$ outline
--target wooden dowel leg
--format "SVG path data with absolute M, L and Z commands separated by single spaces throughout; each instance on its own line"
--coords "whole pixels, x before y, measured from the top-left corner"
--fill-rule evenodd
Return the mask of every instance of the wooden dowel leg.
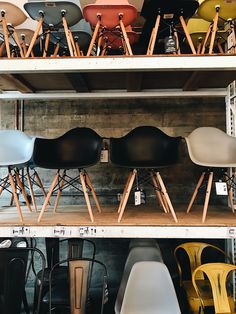
M 162 192 L 168 204 L 169 209 L 176 223 L 178 222 L 178 220 L 176 216 L 175 212 L 170 199 L 166 189 L 163 181 L 159 172 L 156 172 L 156 175 L 157 181 L 160 185 Z
M 208 206 L 209 201 L 210 197 L 212 184 L 213 180 L 213 172 L 210 172 L 209 175 L 208 181 L 207 185 L 206 194 L 204 205 L 203 211 L 202 222 L 205 222 Z
M 121 31 L 123 35 L 124 40 L 126 45 L 126 50 L 127 50 L 129 55 L 133 55 L 131 47 L 128 36 L 127 35 L 127 31 L 126 33 L 125 27 L 123 23 L 122 18 L 123 16 L 120 15 L 120 21 L 119 21 L 120 23 Z
M 84 171 L 86 183 L 87 183 L 91 191 L 95 204 L 99 213 L 103 212 L 102 211 L 99 203 L 94 189 L 90 178 L 87 172 L 85 171 Z
M 2 11 L 1 14 L 2 12 L 2 25 L 4 37 L 5 47 L 6 45 L 7 57 L 10 58 L 11 58 L 10 47 L 9 39 L 8 35 L 8 31 L 7 24 L 5 16 L 5 12 Z
M 43 54 L 43 58 L 46 58 L 47 56 L 48 49 L 49 45 L 50 37 L 50 30 L 48 30 L 46 35 L 44 49 Z
M 77 54 L 77 51 L 75 43 L 71 30 L 69 28 L 69 36 L 71 44 L 73 49 L 74 55 L 76 57 L 80 56 L 80 54 Z
M 91 221 L 94 222 L 94 219 L 92 211 L 91 204 L 89 198 L 88 191 L 87 193 L 87 188 L 85 180 L 85 175 L 83 171 L 81 171 L 80 174 L 80 178 L 83 190 L 84 195 L 88 210 Z
M 119 215 L 118 220 L 118 222 L 120 222 L 122 218 L 127 202 L 133 185 L 135 177 L 136 177 L 137 171 L 138 170 L 134 169 L 128 185 L 126 190 L 122 204 Z
M 155 25 L 152 31 L 150 38 L 148 47 L 147 52 L 146 54 L 149 55 L 153 55 L 153 53 L 156 41 L 157 36 L 160 23 L 160 20 L 161 16 L 159 13 L 156 19 Z
M 60 46 L 60 44 L 61 43 L 57 42 L 54 50 L 53 57 L 56 57 L 58 54 Z
M 4 41 L 3 43 L 2 41 L 0 48 L 0 57 L 4 56 L 3 55 L 3 52 L 6 46 Z
M 232 211 L 234 214 L 235 210 L 234 208 L 233 193 L 232 188 L 230 187 L 228 191 L 229 200 Z
M 128 179 L 127 179 L 125 187 L 121 196 L 120 202 L 119 204 L 118 213 L 120 213 L 120 210 L 122 206 L 125 196 L 125 195 L 127 191 L 128 186 L 132 176 L 133 171 L 132 170 L 129 174 Z
M 33 187 L 30 176 L 29 170 L 28 166 L 26 170 L 28 184 L 29 186 L 30 193 L 33 205 L 36 212 L 37 212 L 37 206 L 35 197 L 33 189 Z
M 31 52 L 35 44 L 37 38 L 42 27 L 44 17 L 42 16 L 44 15 L 42 15 L 39 20 L 38 23 L 37 27 L 31 40 L 29 47 L 25 56 L 27 59 L 31 54 Z
M 47 197 L 47 194 L 44 188 L 41 180 L 36 170 L 34 168 L 34 174 L 40 188 L 45 198 Z
M 67 22 L 65 16 L 62 16 L 63 25 L 66 37 L 69 50 L 71 58 L 72 57 L 74 56 L 74 53 L 72 45 L 70 40 L 69 31 L 71 30 L 69 30 Z
M 165 205 L 162 198 L 160 191 L 159 192 L 160 187 L 159 187 L 154 173 L 151 173 L 152 183 L 153 181 L 154 190 L 156 194 L 157 198 L 165 213 L 168 213 L 168 210 Z
M 22 59 L 25 55 L 22 48 L 18 35 L 14 27 L 13 31 L 13 35 L 17 45 L 20 51 L 20 55 Z
M 89 47 L 87 52 L 87 56 L 90 56 L 91 53 L 95 42 L 98 34 L 101 22 L 101 20 L 100 22 L 101 18 L 102 17 L 98 16 L 98 20 L 94 31 L 91 39 Z
M 174 31 L 174 35 L 176 39 L 176 50 L 178 55 L 180 55 L 181 54 L 179 42 L 178 34 L 176 30 Z
M 202 47 L 201 54 L 204 54 L 205 52 L 207 42 L 211 32 L 212 26 L 212 24 L 209 25 L 205 38 L 204 37 L 204 41 Z
M 28 200 L 27 195 L 25 191 L 24 187 L 20 179 L 18 171 L 16 169 L 15 174 L 15 175 L 17 183 L 21 190 L 21 192 L 25 200 L 27 206 L 30 211 L 32 212 L 32 209 Z
M 24 55 L 25 56 L 27 52 L 27 47 L 25 42 L 25 38 L 22 38 L 22 47 Z
M 205 172 L 204 171 L 201 175 L 200 179 L 199 179 L 193 194 L 187 209 L 187 213 L 189 213 L 193 205 L 194 201 L 196 198 L 198 191 L 201 186 L 205 176 Z
M 187 28 L 187 26 L 184 19 L 182 15 L 179 18 L 185 34 L 189 45 L 193 54 L 196 54 L 196 51 L 192 41 L 191 37 Z
M 13 195 L 16 206 L 18 210 L 19 218 L 20 216 L 20 220 L 23 224 L 23 217 L 22 212 L 19 201 L 18 196 L 16 191 L 16 187 L 14 181 L 11 171 L 10 169 L 8 174 L 10 183 L 12 190 Z
M 50 198 L 57 183 L 59 176 L 59 171 L 58 171 L 54 178 L 48 193 L 46 197 L 42 208 L 40 212 L 40 214 L 38 218 L 38 224 L 41 220 L 43 215 L 48 203 L 49 203 Z
M 216 37 L 217 27 L 219 16 L 219 8 L 220 7 L 216 8 L 216 15 L 215 15 L 213 24 L 212 29 L 212 33 L 210 43 L 209 50 L 209 54 L 212 54 L 214 45 L 215 37 Z
M 224 51 L 219 41 L 217 39 L 217 46 L 220 53 L 224 54 Z
M 81 52 L 78 40 L 75 41 L 75 46 L 77 54 L 77 56 L 81 56 L 82 55 Z
M 64 170 L 63 173 L 62 178 L 59 185 L 57 195 L 54 206 L 54 214 L 56 211 L 58 206 L 60 195 L 61 197 L 61 193 L 64 185 L 66 173 L 66 170 Z
M 202 45 L 202 41 L 199 41 L 198 43 L 197 50 L 197 54 L 200 54 L 201 52 Z

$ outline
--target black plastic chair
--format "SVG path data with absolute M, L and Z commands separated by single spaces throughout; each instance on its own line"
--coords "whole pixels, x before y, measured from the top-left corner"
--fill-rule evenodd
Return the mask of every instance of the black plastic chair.
M 38 314 L 40 309 L 40 301 L 42 290 L 42 279 L 44 275 L 45 264 L 45 260 L 44 256 L 42 252 L 36 248 L 26 247 L 28 248 L 8 248 L 0 249 L 0 280 L 1 284 L 0 289 L 0 314 L 20 314 L 22 302 L 27 303 L 25 292 L 25 288 L 27 277 L 28 264 L 29 254 L 31 251 L 33 259 L 36 253 L 41 257 L 42 268 L 41 277 L 39 277 L 40 282 L 39 291 L 39 297 L 36 303 L 35 311 L 34 313 Z M 26 313 L 29 313 L 29 309 L 25 307 Z
M 42 294 L 41 305 L 41 309 L 40 313 L 43 314 L 48 311 L 49 295 L 49 279 L 51 270 L 53 269 L 53 292 L 51 298 L 52 304 L 59 306 L 63 306 L 69 302 L 68 284 L 68 263 L 61 263 L 60 258 L 63 245 L 66 245 L 66 256 L 64 256 L 63 260 L 79 259 L 83 257 L 84 243 L 88 243 L 92 250 L 90 250 L 92 259 L 96 258 L 95 257 L 96 251 L 96 247 L 93 241 L 87 239 L 77 238 L 62 239 L 54 238 L 46 238 L 45 240 L 46 244 L 47 268 L 45 268 L 44 275 Z M 41 277 L 41 270 L 36 276 L 35 285 L 35 306 L 37 301 L 39 290 L 39 282 L 38 278 Z
M 182 34 L 178 30 L 177 24 L 181 24 L 183 31 L 183 33 L 186 37 L 189 45 L 193 54 L 196 54 L 196 51 L 184 20 L 192 16 L 193 16 L 199 5 L 198 1 L 194 0 L 164 0 L 166 1 L 158 0 L 145 0 L 141 11 L 141 15 L 146 19 L 141 37 L 141 41 L 145 42 L 149 41 L 147 52 L 147 55 L 152 55 L 154 51 L 155 46 L 158 34 L 160 38 L 168 37 L 170 34 L 176 43 L 176 49 L 175 53 L 180 54 L 179 39 L 179 34 Z
M 159 129 L 152 126 L 141 126 L 134 129 L 122 138 L 111 138 L 110 141 L 111 153 L 110 157 L 112 162 L 117 165 L 122 167 L 131 168 L 132 170 L 127 180 L 125 188 L 123 192 L 118 211 L 119 215 L 118 222 L 120 222 L 122 218 L 134 181 L 138 174 L 138 169 L 148 169 L 152 179 L 153 184 L 158 200 L 166 213 L 170 211 L 175 221 L 177 222 L 177 218 L 160 174 L 156 169 L 169 166 L 176 163 L 178 160 L 178 149 L 181 137 L 170 137 Z
M 57 195 L 54 207 L 54 213 L 58 205 L 58 203 L 62 190 L 67 188 L 68 186 L 72 186 L 83 193 L 86 201 L 91 221 L 94 221 L 90 200 L 89 199 L 88 190 L 90 190 L 99 213 L 101 210 L 100 206 L 90 179 L 84 168 L 86 168 L 94 165 L 99 162 L 102 144 L 102 139 L 93 129 L 83 127 L 79 128 L 75 128 L 70 130 L 60 137 L 53 139 L 36 138 L 32 161 L 36 166 L 49 169 L 58 169 L 58 170 L 53 180 L 50 188 L 40 213 L 38 220 L 40 223 L 44 212 L 53 192 L 57 190 Z M 66 174 L 68 169 L 78 169 L 79 173 L 76 177 L 72 178 Z M 82 191 L 78 188 L 77 184 L 81 185 Z M 62 168 L 63 170 L 61 175 Z

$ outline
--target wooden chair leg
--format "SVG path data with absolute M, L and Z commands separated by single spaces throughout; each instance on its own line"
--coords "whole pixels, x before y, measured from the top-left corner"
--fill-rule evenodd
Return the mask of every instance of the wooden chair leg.
M 47 194 L 44 188 L 41 180 L 36 170 L 34 168 L 34 174 L 40 188 L 45 198 L 47 197 Z
M 212 28 L 212 24 L 209 25 L 209 26 L 206 34 L 204 40 L 202 47 L 201 54 L 204 54 L 205 53 L 206 45 L 210 35 Z
M 213 179 L 213 172 L 210 172 L 209 175 L 208 181 L 207 185 L 206 194 L 204 205 L 203 212 L 202 220 L 203 224 L 205 222 L 208 206 L 211 190 Z
M 56 212 L 58 205 L 62 190 L 62 189 L 64 185 L 66 173 L 66 170 L 64 170 L 63 173 L 62 178 L 59 185 L 57 195 L 54 206 L 54 213 Z
M 28 166 L 26 170 L 28 184 L 29 186 L 30 193 L 33 205 L 36 212 L 37 212 L 37 206 L 35 197 L 33 189 L 33 187 L 30 176 L 29 170 Z
M 76 57 L 80 56 L 80 52 L 78 55 L 75 43 L 71 30 L 69 28 L 69 38 L 74 52 L 74 56 Z
M 70 40 L 69 33 L 70 30 L 69 30 L 67 22 L 65 16 L 62 16 L 62 20 L 65 34 L 66 36 L 68 47 L 70 54 L 71 57 L 75 56 L 74 55 L 74 53 L 72 45 Z
M 204 179 L 206 173 L 204 171 L 201 175 L 200 179 L 199 179 L 193 194 L 187 209 L 187 213 L 189 213 L 192 207 L 197 195 L 198 191 L 201 186 Z
M 3 52 L 6 46 L 4 41 L 3 43 L 2 41 L 0 48 L 0 57 L 3 57 Z
M 94 222 L 94 218 L 93 216 L 91 204 L 89 198 L 88 191 L 87 193 L 87 188 L 85 180 L 85 175 L 83 171 L 81 171 L 80 174 L 80 178 L 83 190 L 84 195 L 88 210 L 91 221 Z
M 57 56 L 60 48 L 60 44 L 61 43 L 57 42 L 52 56 L 55 57 Z
M 153 55 L 154 48 L 155 46 L 157 36 L 160 23 L 161 16 L 159 13 L 156 19 L 155 25 L 152 31 L 150 38 L 148 47 L 147 52 L 146 54 L 149 55 Z
M 201 53 L 202 45 L 202 41 L 199 40 L 198 43 L 197 50 L 197 54 L 200 54 Z
M 217 46 L 220 53 L 224 54 L 225 53 L 218 39 L 217 42 Z
M 27 59 L 31 54 L 32 50 L 35 44 L 37 38 L 42 27 L 43 21 L 44 19 L 43 15 L 42 15 L 39 20 L 38 23 L 37 27 L 31 40 L 29 47 L 25 56 Z
M 75 47 L 77 54 L 77 56 L 81 56 L 82 54 L 82 52 L 81 52 L 78 40 L 75 40 Z
M 126 49 L 128 53 L 128 55 L 133 55 L 131 47 L 128 36 L 127 35 L 127 31 L 126 33 L 125 27 L 122 20 L 123 16 L 124 15 L 120 15 L 119 17 L 120 19 L 119 23 L 120 22 L 121 31 L 123 35 L 124 40 L 126 45 Z
M 174 35 L 176 39 L 176 50 L 178 55 L 180 55 L 181 54 L 179 42 L 178 34 L 176 30 L 174 31 Z
M 58 169 L 57 173 L 54 178 L 48 193 L 46 197 L 43 205 L 38 218 L 38 224 L 41 221 L 42 217 L 47 206 L 49 202 L 51 196 L 56 185 L 58 181 L 59 175 L 59 171 Z
M 46 58 L 47 56 L 48 49 L 50 40 L 50 35 L 51 33 L 49 29 L 46 34 L 44 49 L 43 54 L 43 58 Z
M 95 29 L 93 33 L 92 39 L 91 39 L 89 47 L 87 52 L 87 56 L 90 56 L 95 42 L 98 34 L 101 22 L 101 16 L 98 16 L 98 21 L 96 25 Z
M 216 15 L 215 15 L 213 24 L 212 29 L 212 33 L 210 43 L 209 50 L 209 54 L 212 54 L 214 45 L 214 43 L 216 35 L 218 22 L 219 16 L 219 11 L 220 7 L 216 7 Z
M 155 175 L 152 171 L 151 176 L 154 188 L 154 190 L 156 194 L 157 198 L 165 213 L 168 213 L 168 210 L 165 205 L 162 198 L 160 191 L 159 192 L 160 187 L 159 187 L 157 182 L 156 179 Z
M 84 171 L 86 183 L 87 183 L 91 191 L 95 204 L 99 213 L 101 213 L 102 212 L 99 202 L 97 198 L 97 196 L 94 189 L 90 178 L 87 172 L 85 171 Z
M 8 174 L 10 183 L 12 190 L 12 191 L 14 198 L 15 203 L 18 210 L 19 215 L 20 219 L 20 220 L 23 224 L 23 217 L 22 212 L 19 201 L 18 196 L 16 190 L 16 188 L 12 174 L 10 168 Z
M 118 212 L 119 214 L 121 209 L 126 193 L 127 193 L 127 189 L 133 173 L 133 172 L 132 170 L 129 174 L 128 178 L 126 182 L 126 184 L 121 197 L 118 210 Z
M 21 190 L 21 192 L 25 200 L 27 206 L 30 211 L 32 212 L 32 209 L 28 200 L 24 187 L 20 179 L 18 171 L 16 169 L 15 174 L 15 175 L 17 183 Z
M 5 186 L 7 183 L 9 179 L 9 175 L 8 175 L 4 178 L 3 182 L 0 187 L 0 195 L 1 195 L 5 187 Z
M 17 45 L 20 51 L 20 54 L 21 58 L 24 58 L 24 54 L 20 41 L 17 33 L 14 27 L 13 31 L 13 35 Z
M 175 212 L 170 199 L 166 189 L 163 181 L 159 172 L 156 172 L 156 175 L 157 181 L 160 185 L 162 192 L 168 204 L 169 209 L 176 223 L 178 222 L 178 220 L 176 216 Z
M 135 169 L 134 169 L 130 178 L 130 182 L 129 180 L 126 191 L 123 192 L 124 196 L 124 197 L 121 208 L 120 209 L 119 217 L 118 218 L 118 222 L 120 222 L 122 218 L 127 202 L 133 185 L 134 181 L 135 178 L 137 174 L 137 170 Z
M 185 34 L 189 45 L 193 54 L 196 54 L 196 51 L 192 41 L 191 37 L 187 28 L 187 26 L 183 17 L 184 16 L 180 16 L 179 18 Z
M 3 11 L 1 12 L 2 18 L 1 16 L 2 20 L 2 26 L 4 37 L 5 47 L 6 45 L 7 57 L 10 58 L 11 58 L 10 47 L 9 39 L 8 34 L 7 21 L 6 23 L 5 12 Z

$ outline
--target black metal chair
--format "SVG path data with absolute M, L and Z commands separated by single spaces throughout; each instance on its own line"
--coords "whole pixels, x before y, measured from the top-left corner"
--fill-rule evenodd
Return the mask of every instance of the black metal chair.
M 185 20 L 193 15 L 199 6 L 198 1 L 194 0 L 168 0 L 164 1 L 160 0 L 145 0 L 141 11 L 141 15 L 146 19 L 143 29 L 142 35 L 140 39 L 144 43 L 149 42 L 148 44 L 147 55 L 153 55 L 154 50 L 158 34 L 160 38 L 171 35 L 172 38 L 175 42 L 175 48 L 173 52 L 180 54 L 179 40 L 179 36 L 182 32 L 186 37 L 189 45 L 193 54 L 196 54 L 196 51 L 186 25 Z M 178 26 L 179 22 L 181 24 L 182 30 L 178 31 L 179 27 Z M 171 47 L 169 47 L 170 53 L 172 52 Z
M 28 307 L 26 306 L 27 302 L 25 291 L 26 280 L 27 278 L 28 266 L 29 252 L 33 253 L 32 254 L 32 258 L 34 258 L 36 254 L 40 256 L 42 265 L 42 276 L 38 278 L 40 279 L 39 290 L 39 297 L 36 303 L 35 313 L 38 314 L 40 309 L 40 301 L 42 290 L 42 279 L 44 275 L 45 263 L 45 259 L 43 253 L 39 250 L 37 248 L 27 247 L 22 248 L 18 247 L 18 248 L 13 247 L 9 248 L 0 249 L 0 279 L 1 283 L 0 290 L 0 313 L 5 314 L 20 314 L 22 302 L 24 302 L 25 310 L 26 313 L 30 313 Z
M 48 169 L 58 169 L 58 170 L 53 180 L 50 188 L 40 213 L 38 220 L 39 223 L 49 202 L 53 192 L 57 190 L 57 195 L 54 207 L 54 213 L 58 205 L 58 202 L 62 191 L 68 187 L 71 186 L 77 190 L 83 192 L 88 209 L 91 221 L 95 221 L 93 215 L 88 193 L 90 190 L 99 213 L 101 209 L 89 176 L 84 168 L 86 168 L 94 165 L 99 162 L 102 144 L 102 139 L 94 130 L 84 127 L 76 128 L 70 130 L 60 137 L 54 139 L 36 138 L 32 161 L 36 166 Z M 79 173 L 76 177 L 72 178 L 66 172 L 70 169 L 78 169 Z M 79 183 L 81 189 L 77 187 Z M 62 174 L 60 173 L 63 168 Z
M 178 222 L 168 194 L 160 174 L 156 169 L 169 166 L 176 163 L 178 160 L 178 149 L 181 137 L 170 137 L 159 129 L 152 126 L 141 126 L 134 129 L 122 138 L 111 138 L 110 143 L 111 153 L 110 157 L 112 162 L 117 165 L 122 167 L 131 168 L 131 171 L 125 186 L 120 203 L 118 211 L 119 215 L 118 222 L 120 222 L 122 218 L 134 181 L 138 174 L 138 169 L 147 169 L 151 176 L 153 184 L 158 200 L 166 213 L 170 211 L 175 221 Z

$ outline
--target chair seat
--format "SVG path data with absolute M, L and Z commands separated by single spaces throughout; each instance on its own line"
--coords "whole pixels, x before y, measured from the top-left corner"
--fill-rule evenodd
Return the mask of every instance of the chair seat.
M 32 1 L 34 2 L 29 2 L 25 3 L 24 7 L 25 9 L 32 19 L 37 20 L 39 20 L 41 16 L 40 13 L 42 10 L 44 14 L 44 22 L 49 25 L 51 24 L 55 26 L 62 24 L 61 13 L 62 9 L 66 11 L 66 15 L 65 15 L 67 22 L 68 26 L 71 26 L 75 24 L 81 19 L 82 19 L 82 12 L 79 6 L 75 3 L 72 1 Z
M 101 5 L 91 4 L 84 7 L 83 11 L 85 19 L 89 22 L 94 26 L 96 25 L 98 20 L 97 15 L 98 13 L 101 14 L 101 24 L 107 28 L 110 29 L 115 27 L 120 24 L 119 23 L 119 14 L 122 12 L 123 16 L 122 20 L 125 26 L 131 25 L 136 18 L 137 16 L 137 11 L 135 7 L 131 5 L 116 5 L 115 3 L 110 5 L 106 4 L 107 5 Z
M 227 21 L 227 19 L 235 19 L 236 17 L 236 1 L 234 0 L 225 1 L 223 0 L 204 0 L 199 7 L 198 11 L 198 15 L 205 20 L 212 22 L 215 16 L 216 12 L 216 6 L 219 5 L 220 7 L 219 15 L 221 19 Z
M 5 16 L 8 24 L 9 22 L 12 26 L 16 26 L 22 24 L 27 18 L 27 17 L 20 7 L 17 6 L 17 2 L 19 1 L 15 1 L 15 4 L 5 1 L 0 1 L 0 11 L 3 10 L 5 11 Z

